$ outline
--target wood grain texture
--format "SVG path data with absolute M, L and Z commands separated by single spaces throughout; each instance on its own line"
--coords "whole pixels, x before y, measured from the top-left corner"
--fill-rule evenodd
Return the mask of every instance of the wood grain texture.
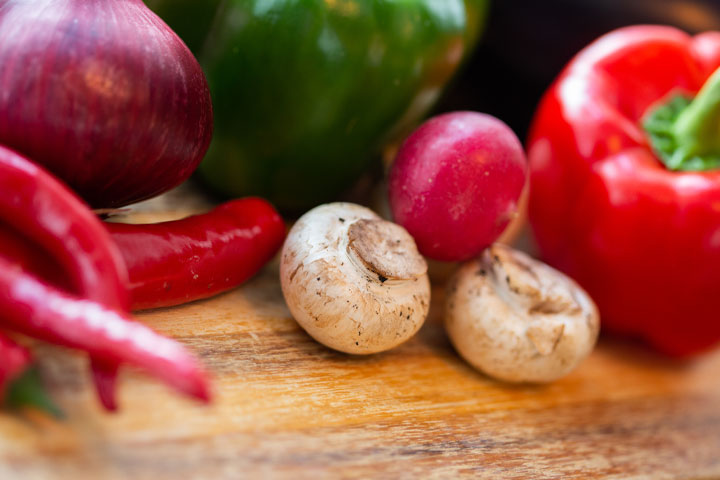
M 417 336 L 394 351 L 368 357 L 353 357 L 328 350 L 309 338 L 290 317 L 282 298 L 275 265 L 271 265 L 259 276 L 241 288 L 211 300 L 140 315 L 141 320 L 191 346 L 214 373 L 216 402 L 210 407 L 197 406 L 137 372 L 125 370 L 121 377 L 121 414 L 107 415 L 99 409 L 88 380 L 85 358 L 44 344 L 35 346 L 44 378 L 69 418 L 59 423 L 36 413 L 0 414 L 0 479 L 86 479 L 387 478 L 594 478 L 711 479 L 720 477 L 720 350 L 688 363 L 671 362 L 634 345 L 606 339 L 579 369 L 563 380 L 542 387 L 502 385 L 472 370 L 454 353 L 443 330 L 438 306 L 443 296 L 442 288 L 434 288 L 432 317 Z M 129 220 L 175 218 L 207 206 L 204 200 L 178 205 L 172 196 L 145 206 Z

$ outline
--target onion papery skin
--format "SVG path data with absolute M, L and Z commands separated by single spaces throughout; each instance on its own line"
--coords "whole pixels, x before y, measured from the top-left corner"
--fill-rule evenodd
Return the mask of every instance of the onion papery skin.
M 212 106 L 207 82 L 200 66 L 180 38 L 139 0 L 0 0 L 0 142 L 41 164 L 67 183 L 95 208 L 119 207 L 157 195 L 177 185 L 190 176 L 204 156 L 212 135 Z

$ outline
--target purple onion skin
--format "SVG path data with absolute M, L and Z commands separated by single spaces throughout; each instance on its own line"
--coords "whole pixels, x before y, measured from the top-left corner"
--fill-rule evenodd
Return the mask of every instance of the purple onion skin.
M 20 152 L 47 168 L 67 183 L 95 208 L 114 208 L 155 196 L 177 185 L 190 176 L 204 156 L 212 135 L 212 109 L 209 88 L 201 68 L 189 50 L 175 33 L 139 0 L 0 0 L 0 143 Z

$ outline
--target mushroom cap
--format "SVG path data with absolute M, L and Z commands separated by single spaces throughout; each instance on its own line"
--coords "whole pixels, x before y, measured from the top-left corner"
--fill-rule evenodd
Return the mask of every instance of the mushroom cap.
M 353 354 L 370 354 L 390 349 L 406 341 L 419 330 L 428 314 L 430 299 L 430 287 L 425 260 L 419 253 L 411 236 L 400 226 L 382 219 L 368 208 L 348 203 L 333 203 L 317 207 L 303 215 L 290 231 L 282 250 L 280 271 L 282 290 L 292 315 L 313 338 L 331 348 Z
M 507 246 L 495 244 L 479 258 L 465 263 L 450 281 L 446 303 L 446 327 L 451 341 L 460 355 L 476 368 L 490 376 L 510 382 L 550 382 L 568 374 L 591 352 L 596 342 L 599 330 L 599 314 L 596 306 L 587 293 L 571 279 L 560 272 Z

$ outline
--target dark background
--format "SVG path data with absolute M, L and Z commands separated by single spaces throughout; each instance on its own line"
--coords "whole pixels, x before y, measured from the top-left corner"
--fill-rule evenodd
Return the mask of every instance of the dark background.
M 508 123 L 522 139 L 526 138 L 532 115 L 543 93 L 564 66 L 578 51 L 601 35 L 621 26 L 637 24 L 661 24 L 674 25 L 690 33 L 720 29 L 720 0 L 494 0 L 491 5 L 488 25 L 478 47 L 455 82 L 437 107 L 436 112 L 456 110 L 476 110 L 494 115 Z

